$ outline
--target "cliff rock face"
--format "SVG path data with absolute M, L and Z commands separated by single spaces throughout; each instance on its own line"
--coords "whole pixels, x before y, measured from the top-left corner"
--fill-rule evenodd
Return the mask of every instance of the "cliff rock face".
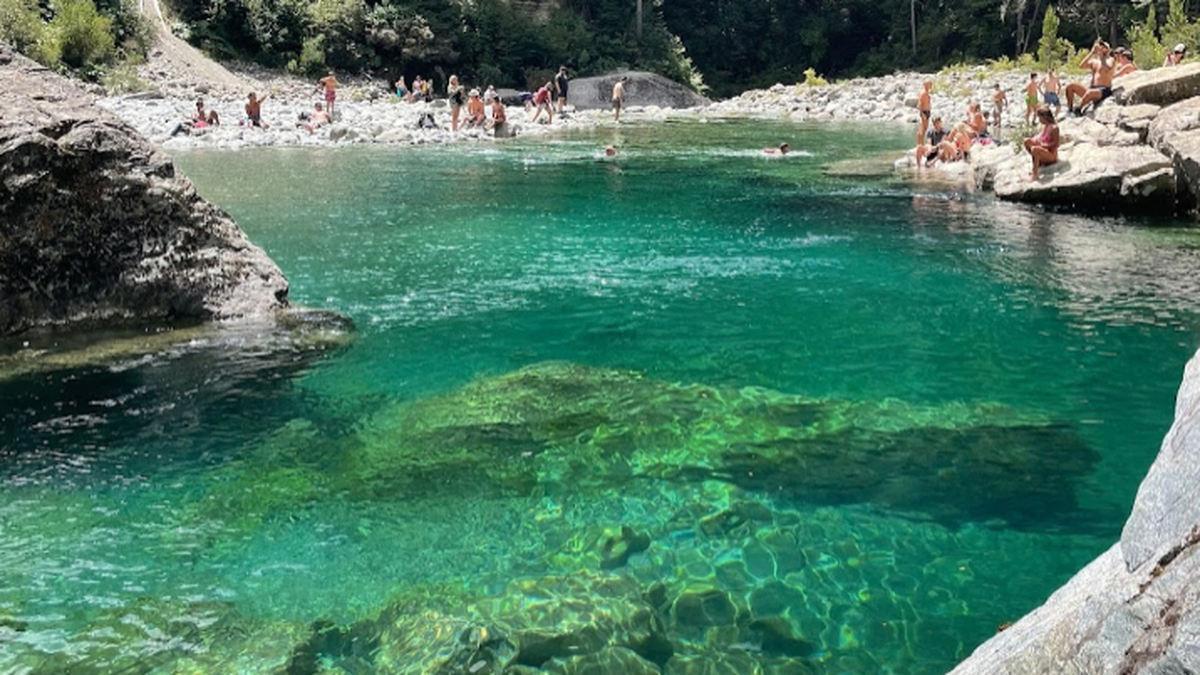
M 657 74 L 637 71 L 628 71 L 599 76 L 572 80 L 569 85 L 569 102 L 576 108 L 582 110 L 611 109 L 613 87 L 622 75 L 628 77 L 625 89 L 625 106 L 656 106 L 662 108 L 686 108 L 707 105 L 711 101 L 678 83 Z
M 1188 364 L 1177 399 L 1175 421 L 1164 440 L 1160 453 L 1142 484 L 1120 541 L 1081 571 L 1042 606 L 983 645 L 951 675 L 1112 675 L 1200 673 L 1200 554 L 1200 503 L 1195 492 L 1200 480 L 1200 352 Z
M 228 215 L 200 198 L 187 178 L 177 173 L 169 157 L 152 147 L 129 126 L 93 105 L 90 96 L 71 83 L 0 44 L 0 154 L 0 336 L 40 326 L 120 320 L 171 319 L 227 319 L 272 313 L 287 304 L 288 283 L 280 270 L 261 249 L 253 245 Z

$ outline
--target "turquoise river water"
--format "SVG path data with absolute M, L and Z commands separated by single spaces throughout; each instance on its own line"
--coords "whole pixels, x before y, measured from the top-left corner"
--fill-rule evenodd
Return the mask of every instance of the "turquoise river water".
M 867 175 L 846 162 L 905 147 L 909 129 L 714 122 L 632 125 L 544 140 L 442 147 L 193 152 L 177 158 L 202 195 L 227 209 L 288 274 L 294 303 L 344 312 L 357 327 L 346 345 L 278 354 L 247 337 L 202 336 L 149 355 L 0 374 L 0 669 L 2 673 L 864 673 L 944 673 L 1006 622 L 1019 618 L 1114 541 L 1171 417 L 1182 366 L 1200 342 L 1200 232 L 1184 223 L 1075 217 L 997 203 L 988 197 Z M 770 161 L 758 150 L 785 140 L 801 151 Z M 599 157 L 608 142 L 621 147 L 616 159 Z

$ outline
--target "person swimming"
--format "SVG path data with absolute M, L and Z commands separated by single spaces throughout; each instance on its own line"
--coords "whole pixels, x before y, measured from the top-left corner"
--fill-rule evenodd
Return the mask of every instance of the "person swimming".
M 785 142 L 776 148 L 767 148 L 763 149 L 763 154 L 770 156 L 782 156 L 788 154 L 790 151 L 790 144 Z

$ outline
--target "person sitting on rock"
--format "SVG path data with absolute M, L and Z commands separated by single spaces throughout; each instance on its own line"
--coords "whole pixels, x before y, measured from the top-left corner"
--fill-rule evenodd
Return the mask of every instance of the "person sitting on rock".
M 214 110 L 206 111 L 203 100 L 197 100 L 196 105 L 196 110 L 193 114 L 192 121 L 192 125 L 193 129 L 219 125 L 219 114 Z
M 1164 67 L 1177 65 L 1184 59 L 1187 49 L 1186 44 L 1180 43 L 1175 45 L 1172 51 L 1167 54 L 1164 60 L 1163 65 Z
M 1041 107 L 1037 113 L 1038 119 L 1043 125 L 1040 133 L 1036 136 L 1025 140 L 1024 145 L 1026 151 L 1031 155 L 1032 167 L 1030 181 L 1038 180 L 1040 167 L 1055 164 L 1058 160 L 1058 150 L 1060 143 L 1060 132 L 1054 116 L 1048 107 Z
M 1116 67 L 1115 59 L 1111 58 L 1109 44 L 1098 39 L 1090 51 L 1080 63 L 1080 67 L 1091 70 L 1091 81 L 1088 87 L 1078 83 L 1069 84 L 1066 88 L 1067 106 L 1070 113 L 1078 116 L 1086 106 L 1100 103 L 1112 95 L 1112 84 Z
M 1119 47 L 1113 52 L 1117 65 L 1114 74 L 1114 79 L 1118 78 L 1131 73 L 1135 72 L 1139 69 L 1133 61 L 1133 53 L 1127 48 Z
M 480 92 L 476 89 L 472 89 L 469 93 L 467 105 L 467 117 L 466 126 L 472 128 L 482 128 L 485 124 L 485 106 L 483 102 L 480 98 Z
M 320 127 L 333 122 L 332 115 L 323 109 L 320 102 L 314 103 L 314 109 L 309 118 L 308 122 L 302 125 L 310 134 Z
M 917 149 L 916 155 L 917 167 L 928 166 L 939 158 L 941 146 L 948 133 L 944 128 L 943 120 L 940 116 L 933 119 L 932 126 L 923 142 Z
M 495 129 L 496 133 L 503 134 L 505 130 L 506 120 L 506 114 L 505 107 L 500 97 L 497 96 L 492 99 L 491 106 L 491 119 L 487 121 L 487 128 Z
M 266 129 L 268 125 L 262 120 L 261 104 L 270 97 L 269 95 L 258 98 L 254 92 L 248 93 L 248 101 L 245 106 L 246 123 L 250 126 Z

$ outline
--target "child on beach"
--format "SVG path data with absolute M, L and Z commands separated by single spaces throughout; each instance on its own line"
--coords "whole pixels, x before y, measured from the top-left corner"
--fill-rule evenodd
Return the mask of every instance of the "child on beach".
M 995 83 L 994 88 L 994 92 L 992 100 L 993 104 L 993 126 L 995 130 L 995 134 L 999 135 L 1002 124 L 1002 114 L 1007 105 L 1007 98 L 1006 94 L 999 83 Z
M 1060 82 L 1053 66 L 1047 68 L 1046 76 L 1041 83 L 1041 89 L 1045 106 L 1054 106 L 1054 114 L 1057 118 L 1061 110 L 1061 104 L 1059 96 Z
M 1026 107 L 1024 119 L 1026 125 L 1030 124 L 1036 115 L 1039 104 L 1039 94 L 1040 86 L 1037 73 L 1030 73 L 1030 78 L 1025 88 L 1025 101 Z

